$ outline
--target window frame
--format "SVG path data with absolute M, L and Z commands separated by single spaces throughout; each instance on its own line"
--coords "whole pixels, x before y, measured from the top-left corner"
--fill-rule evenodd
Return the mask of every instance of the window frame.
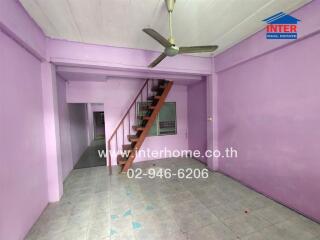
M 174 133 L 166 134 L 160 134 L 160 118 L 161 109 L 157 116 L 155 120 L 154 124 L 156 124 L 156 134 L 152 135 L 150 135 L 150 130 L 147 136 L 149 137 L 153 137 L 170 136 L 177 135 L 178 131 L 177 120 L 177 106 L 176 102 L 171 101 L 169 102 L 164 102 L 164 104 L 170 103 L 168 104 L 173 104 L 175 112 L 175 131 Z M 137 116 L 140 116 L 140 106 L 143 104 L 150 103 L 152 103 L 148 101 L 144 101 L 142 102 L 137 102 L 136 110 L 137 112 Z M 136 119 L 137 122 L 141 121 L 137 119 Z M 153 126 L 152 127 L 153 129 Z

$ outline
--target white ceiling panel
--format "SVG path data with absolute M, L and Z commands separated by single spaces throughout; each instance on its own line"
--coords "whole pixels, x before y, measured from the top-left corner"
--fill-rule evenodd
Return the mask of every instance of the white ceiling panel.
M 49 19 L 45 13 L 40 7 L 36 1 L 25 1 L 23 4 L 24 7 L 27 11 L 42 29 L 47 36 L 54 36 L 59 37 L 59 36 L 58 32 L 53 23 L 51 23 Z
M 54 26 L 57 31 L 57 36 L 50 36 L 50 37 L 70 40 L 77 41 L 82 41 L 81 35 L 77 25 L 71 11 L 71 7 L 68 0 L 33 0 L 39 7 L 47 17 Z
M 141 30 L 146 27 L 151 27 L 168 37 L 168 17 L 164 0 L 19 0 L 27 11 L 41 27 L 47 36 L 58 39 L 113 46 L 163 51 L 162 47 Z M 173 30 L 177 45 L 184 46 L 219 44 L 219 49 L 216 54 L 225 50 L 258 31 L 264 27 L 263 19 L 281 11 L 290 12 L 302 6 L 312 0 L 177 0 L 173 16 Z

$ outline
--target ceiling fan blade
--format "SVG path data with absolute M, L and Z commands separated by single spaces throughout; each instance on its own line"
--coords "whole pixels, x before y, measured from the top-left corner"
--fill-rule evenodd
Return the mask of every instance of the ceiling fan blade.
M 217 45 L 211 45 L 209 46 L 200 46 L 184 47 L 180 47 L 179 50 L 179 54 L 184 53 L 196 53 L 207 52 L 211 52 L 215 51 L 218 47 Z
M 147 29 L 143 29 L 143 31 L 158 42 L 163 46 L 166 48 L 171 46 L 170 42 L 160 34 L 154 30 L 150 28 L 145 28 Z
M 159 57 L 152 62 L 152 63 L 147 67 L 152 68 L 159 64 L 167 55 L 164 53 L 162 53 Z

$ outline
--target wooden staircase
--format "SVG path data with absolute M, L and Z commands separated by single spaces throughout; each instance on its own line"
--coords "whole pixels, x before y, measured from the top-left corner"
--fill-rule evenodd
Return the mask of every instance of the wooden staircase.
M 117 157 L 117 162 L 121 167 L 121 172 L 127 172 L 135 159 L 138 151 L 142 145 L 157 117 L 172 87 L 173 83 L 172 81 L 160 80 L 146 80 L 144 84 L 140 90 L 124 116 L 112 134 L 108 141 L 108 162 L 110 174 L 112 173 L 111 158 L 112 145 L 117 152 L 119 149 L 119 141 L 122 146 L 122 151 L 126 154 L 119 154 Z M 139 102 L 143 111 L 142 115 L 138 115 L 137 106 Z M 133 110 L 134 112 L 134 119 L 130 118 Z M 125 135 L 127 132 L 127 143 L 125 140 Z M 122 139 L 117 136 L 122 133 Z M 125 131 L 126 125 L 129 128 Z M 134 125 L 131 124 L 133 119 Z M 147 103 L 143 107 L 143 103 Z M 130 133 L 133 129 L 133 134 Z

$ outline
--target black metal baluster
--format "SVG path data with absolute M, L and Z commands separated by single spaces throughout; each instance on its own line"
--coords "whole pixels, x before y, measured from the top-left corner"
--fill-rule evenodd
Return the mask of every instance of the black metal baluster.
M 141 105 L 143 101 L 143 91 L 141 91 Z
M 130 127 L 131 129 L 130 122 L 130 110 L 128 114 L 129 128 L 129 135 L 131 135 L 131 132 Z
M 134 122 L 136 125 L 138 121 L 137 120 L 137 102 L 134 103 L 135 107 L 135 115 Z
M 118 151 L 118 141 L 117 132 L 119 131 L 116 131 L 116 151 Z
M 125 143 L 124 139 L 125 139 L 124 135 L 125 137 L 124 126 L 124 121 L 122 125 L 123 129 L 123 136 L 122 141 L 123 139 L 122 145 L 126 144 Z
M 147 100 L 148 102 L 149 92 L 149 86 L 148 88 L 149 79 L 147 82 L 146 88 L 147 86 L 146 90 L 147 88 Z

